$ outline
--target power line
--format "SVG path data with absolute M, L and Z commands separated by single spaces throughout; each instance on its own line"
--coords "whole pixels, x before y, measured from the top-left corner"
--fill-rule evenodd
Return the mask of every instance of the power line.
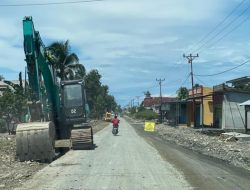
M 235 66 L 235 67 L 222 71 L 217 73 L 204 75 L 194 74 L 194 76 L 207 77 L 218 75 L 231 71 L 244 65 L 249 62 L 250 62 L 250 59 L 249 59 L 245 61 L 239 65 Z
M 190 49 L 193 49 L 201 43 L 213 33 L 228 20 L 231 15 L 247 0 L 242 0 L 227 16 L 213 28 L 200 39 L 193 48 Z
M 181 84 L 180 86 L 184 85 L 188 80 L 191 75 L 190 73 L 189 73 L 186 78 Z
M 243 23 L 247 21 L 250 17 L 247 17 L 243 20 L 237 25 L 229 31 L 216 41 L 213 43 L 209 45 L 212 46 L 216 44 L 226 37 L 235 30 L 240 27 Z M 204 51 L 204 48 L 203 50 L 198 53 L 200 53 Z
M 0 7 L 17 7 L 32 6 L 41 6 L 54 5 L 58 5 L 73 4 L 88 3 L 93 2 L 104 1 L 106 0 L 81 0 L 77 1 L 70 1 L 58 2 L 42 3 L 30 3 L 14 4 L 0 4 Z
M 182 87 L 188 80 L 191 74 L 189 73 L 187 76 L 179 86 Z M 176 94 L 176 91 L 172 93 L 169 95 L 172 96 Z
M 202 83 L 200 84 L 204 84 L 202 85 L 207 86 L 203 81 L 196 76 L 194 76 L 197 81 L 198 79 L 198 81 Z
M 249 5 L 247 8 L 242 11 L 238 17 L 236 17 L 230 22 L 220 30 L 214 35 L 203 43 L 202 45 L 198 47 L 198 48 L 194 51 L 199 52 L 200 49 L 201 51 L 201 49 L 209 44 L 209 42 L 213 41 L 214 39 L 222 33 L 233 24 L 247 11 L 250 7 Z

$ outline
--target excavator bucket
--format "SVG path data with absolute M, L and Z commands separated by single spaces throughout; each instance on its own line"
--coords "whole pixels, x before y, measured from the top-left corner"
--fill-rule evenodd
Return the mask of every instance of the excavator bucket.
M 30 123 L 23 123 L 18 125 L 16 131 L 16 154 L 17 158 L 21 161 L 26 161 L 30 160 L 46 162 L 51 162 L 55 156 L 55 151 L 54 147 L 55 141 L 55 128 L 53 122 L 32 122 Z

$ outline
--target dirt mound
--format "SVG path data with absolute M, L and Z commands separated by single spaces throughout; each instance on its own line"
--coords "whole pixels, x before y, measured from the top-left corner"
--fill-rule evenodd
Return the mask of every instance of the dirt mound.
M 172 127 L 162 124 L 156 126 L 156 129 L 162 138 L 180 145 L 193 150 L 209 156 L 218 158 L 223 160 L 238 167 L 242 167 L 246 169 L 250 170 L 250 141 L 238 141 L 234 138 L 226 138 L 219 134 L 215 135 L 209 135 L 205 133 L 204 134 L 202 130 L 198 130 L 191 128 Z
M 15 155 L 16 151 L 15 140 L 15 135 L 9 135 L 6 133 L 0 133 L 0 189 L 8 190 L 11 189 L 18 187 L 27 180 L 31 178 L 35 173 L 43 168 L 49 164 L 44 163 L 34 162 L 29 161 L 25 162 L 20 162 L 16 159 Z M 91 121 L 91 123 L 93 127 L 93 132 L 95 133 L 99 131 L 109 125 L 109 123 L 101 121 L 95 120 L 96 121 Z

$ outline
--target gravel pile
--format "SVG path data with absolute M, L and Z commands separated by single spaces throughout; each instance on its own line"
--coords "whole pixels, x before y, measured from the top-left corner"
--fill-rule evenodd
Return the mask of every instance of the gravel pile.
M 166 140 L 182 146 L 187 148 L 212 157 L 218 158 L 225 161 L 238 167 L 242 167 L 246 169 L 250 170 L 250 141 L 238 141 L 234 138 L 229 137 L 225 137 L 221 135 L 213 136 L 207 135 L 209 134 L 204 134 L 202 130 L 199 130 L 191 128 L 176 127 L 172 127 L 162 124 L 156 126 L 156 130 L 162 138 Z

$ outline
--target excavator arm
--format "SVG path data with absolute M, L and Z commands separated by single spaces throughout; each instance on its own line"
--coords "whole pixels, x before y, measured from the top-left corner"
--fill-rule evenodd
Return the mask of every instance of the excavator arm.
M 49 59 L 47 58 L 48 54 L 38 31 L 35 31 L 33 22 L 31 17 L 25 17 L 23 21 L 24 45 L 24 50 L 26 59 L 29 82 L 31 93 L 30 101 L 32 106 L 30 106 L 31 121 L 38 121 L 44 119 L 44 115 L 47 115 L 49 109 L 51 114 L 53 113 L 51 120 L 56 122 L 60 116 L 60 109 L 59 88 L 53 64 L 48 61 Z

